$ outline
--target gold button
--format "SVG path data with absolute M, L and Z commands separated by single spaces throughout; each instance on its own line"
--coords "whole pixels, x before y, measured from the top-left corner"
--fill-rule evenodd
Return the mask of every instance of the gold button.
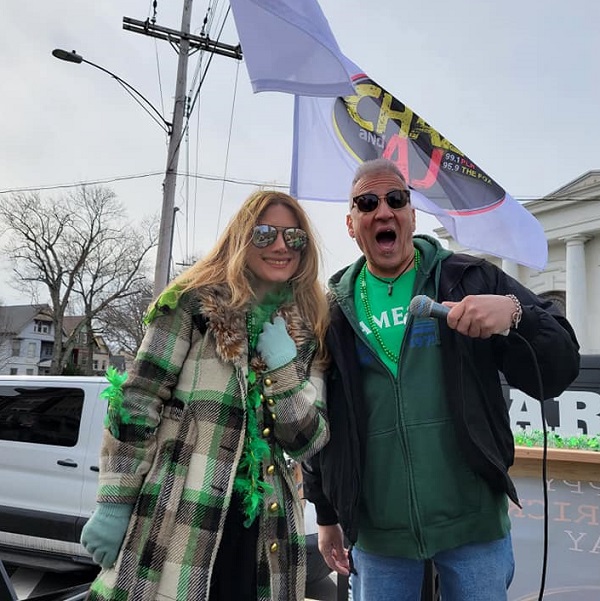
M 276 553 L 278 550 L 278 544 L 277 542 L 273 542 L 270 546 L 270 552 L 272 553 Z
M 269 436 L 271 432 L 270 428 L 266 427 L 267 428 L 264 428 L 262 433 L 264 438 Z
M 276 502 L 274 502 L 269 505 L 269 510 L 272 514 L 273 513 L 277 512 L 279 508 L 279 504 Z
M 276 419 L 276 415 L 275 413 L 271 413 L 271 417 L 274 422 Z
M 275 404 L 275 400 L 272 398 L 268 398 L 267 400 L 267 404 L 270 406 L 274 406 Z
M 269 465 L 266 470 L 267 474 L 269 475 L 273 475 L 275 472 L 275 466 L 273 465 Z
M 265 378 L 264 382 L 265 386 L 269 387 L 270 386 L 272 385 L 272 380 L 269 378 Z
M 260 398 L 261 402 L 264 402 L 265 398 L 263 394 L 260 394 Z

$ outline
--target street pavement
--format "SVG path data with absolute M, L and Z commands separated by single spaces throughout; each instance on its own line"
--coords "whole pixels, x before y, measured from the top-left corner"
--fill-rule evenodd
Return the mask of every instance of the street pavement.
M 346 596 L 338 600 L 337 589 L 337 575 L 331 573 L 331 575 L 315 584 L 308 586 L 306 592 L 307 597 L 305 601 L 340 601 L 345 600 Z
M 24 568 L 20 568 L 6 563 L 5 568 L 15 592 L 18 601 L 30 599 L 56 591 L 62 588 L 75 587 L 91 580 L 94 576 L 95 572 L 91 570 L 83 570 L 65 573 L 53 573 Z M 338 601 L 336 575 L 332 575 L 308 587 L 306 593 L 306 601 Z M 0 594 L 1 601 L 13 601 L 9 597 L 4 600 L 4 595 Z

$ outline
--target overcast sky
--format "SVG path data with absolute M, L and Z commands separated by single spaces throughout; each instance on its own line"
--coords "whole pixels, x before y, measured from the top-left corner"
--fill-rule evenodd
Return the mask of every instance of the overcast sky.
M 487 1 L 321 0 L 321 5 L 343 52 L 372 78 L 416 112 L 518 199 L 540 198 L 599 165 L 598 153 L 600 92 L 600 3 L 596 0 L 521 0 Z M 164 133 L 112 78 L 92 67 L 61 62 L 50 55 L 53 48 L 73 50 L 131 83 L 171 120 L 177 56 L 168 43 L 122 29 L 123 16 L 143 20 L 152 15 L 152 0 L 55 0 L 51 2 L 0 0 L 3 28 L 0 44 L 0 71 L 3 150 L 0 154 L 0 191 L 100 181 L 114 190 L 133 218 L 160 213 L 167 143 Z M 178 169 L 206 176 L 262 183 L 289 184 L 293 98 L 279 93 L 252 94 L 244 63 L 215 55 L 209 68 L 190 129 L 189 142 L 182 150 Z M 179 179 L 174 250 L 175 262 L 206 250 L 253 186 L 202 179 Z M 318 227 L 325 254 L 325 276 L 359 255 L 345 228 L 345 205 L 309 203 L 305 204 Z M 180 29 L 182 0 L 157 0 L 157 25 Z M 0 281 L 0 298 L 7 304 L 28 302 L 9 287 L 7 265 Z M 207 0 L 194 0 L 191 28 L 199 34 L 208 5 Z M 231 14 L 220 41 L 236 45 L 238 41 Z M 227 4 L 220 0 L 209 35 L 215 38 Z M 438 223 L 428 215 L 418 215 L 418 229 L 429 233 Z M 200 57 L 191 56 L 188 83 L 190 90 Z M 60 196 L 66 189 L 54 189 L 41 194 Z

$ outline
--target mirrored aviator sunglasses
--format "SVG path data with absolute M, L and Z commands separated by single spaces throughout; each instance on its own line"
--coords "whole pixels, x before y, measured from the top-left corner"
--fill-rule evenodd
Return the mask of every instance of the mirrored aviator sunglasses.
M 353 204 L 357 207 L 360 212 L 366 213 L 374 211 L 379 206 L 380 198 L 379 196 L 373 193 L 366 193 L 353 197 Z M 394 210 L 400 209 L 406 206 L 410 201 L 410 190 L 398 189 L 397 190 L 393 190 L 385 194 L 384 197 L 389 207 Z
M 285 244 L 290 250 L 301 251 L 306 247 L 308 239 L 308 235 L 303 229 L 296 227 L 282 227 L 263 224 L 254 227 L 252 233 L 252 241 L 253 245 L 259 248 L 264 248 L 273 244 L 276 240 L 279 232 L 281 232 Z

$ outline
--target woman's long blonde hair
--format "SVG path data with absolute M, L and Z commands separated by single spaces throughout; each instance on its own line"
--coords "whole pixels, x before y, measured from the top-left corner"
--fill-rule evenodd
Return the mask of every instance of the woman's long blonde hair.
M 318 279 L 320 263 L 320 254 L 308 216 L 297 200 L 282 192 L 270 190 L 260 190 L 250 195 L 229 223 L 211 251 L 174 280 L 186 290 L 225 283 L 231 291 L 231 307 L 237 309 L 243 309 L 256 298 L 250 283 L 246 259 L 248 247 L 252 244 L 251 239 L 252 230 L 269 207 L 279 204 L 290 209 L 298 221 L 298 226 L 308 234 L 307 244 L 301 255 L 299 268 L 290 281 L 292 288 L 294 301 L 303 317 L 311 326 L 318 343 L 318 357 L 323 360 L 326 356 L 324 339 L 329 319 L 328 306 L 324 290 Z

